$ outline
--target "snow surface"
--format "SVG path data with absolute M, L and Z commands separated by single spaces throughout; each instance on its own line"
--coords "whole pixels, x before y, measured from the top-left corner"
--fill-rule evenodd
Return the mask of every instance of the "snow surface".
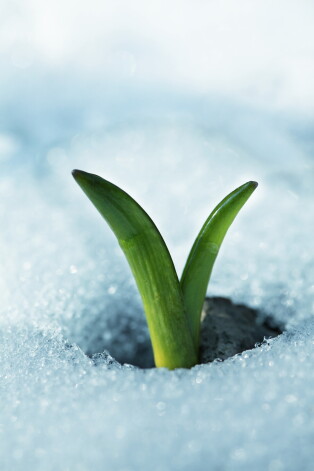
M 264 21 L 255 36 L 260 52 L 264 37 L 276 46 L 259 62 L 243 38 L 235 37 L 236 45 L 241 47 L 243 64 L 233 71 L 233 50 L 226 48 L 232 39 L 221 44 L 226 66 L 216 70 L 213 80 L 206 81 L 199 68 L 206 44 L 212 52 L 211 41 L 237 24 L 239 13 L 230 8 L 230 1 L 219 12 L 199 1 L 199 7 L 224 19 L 217 31 L 194 40 L 193 47 L 200 47 L 194 62 L 188 50 L 186 75 L 182 75 L 184 45 L 178 46 L 178 61 L 174 65 L 175 50 L 166 55 L 166 46 L 172 44 L 171 23 L 168 18 L 163 36 L 137 17 L 127 35 L 97 26 L 93 45 L 105 38 L 106 48 L 122 47 L 112 78 L 105 75 L 109 64 L 97 65 L 97 48 L 90 60 L 91 76 L 83 69 L 90 45 L 82 53 L 82 62 L 75 59 L 77 51 L 65 34 L 67 24 L 82 38 L 73 42 L 80 49 L 88 34 L 73 24 L 85 14 L 81 5 L 73 19 L 69 16 L 74 3 L 69 0 L 64 5 L 56 1 L 47 13 L 51 28 L 39 28 L 43 19 L 40 3 L 28 2 L 28 17 L 23 16 L 23 3 L 9 4 L 2 18 L 5 37 L 0 47 L 11 60 L 9 69 L 2 55 L 0 80 L 2 109 L 0 139 L 0 469 L 6 471 L 61 471 L 220 470 L 312 471 L 314 456 L 314 277 L 313 230 L 314 226 L 313 87 L 300 85 L 312 74 L 310 21 L 314 11 L 308 2 L 284 2 L 289 12 L 279 33 L 294 25 L 299 37 L 286 40 L 295 46 L 290 55 L 278 60 L 284 70 L 274 67 L 282 43 L 276 36 L 276 20 L 282 10 L 276 7 L 270 27 L 266 20 L 274 5 L 268 2 L 256 12 L 249 11 L 249 32 L 260 17 Z M 196 234 L 213 206 L 232 189 L 248 180 L 257 180 L 260 185 L 229 231 L 215 266 L 208 294 L 228 296 L 234 301 L 253 306 L 286 326 L 284 334 L 234 358 L 185 370 L 141 369 L 131 364 L 149 349 L 147 329 L 138 293 L 126 262 L 111 232 L 69 175 L 73 167 L 100 174 L 128 191 L 149 212 L 167 241 L 179 273 Z M 191 18 L 188 2 L 184 2 L 184 14 L 176 26 L 182 36 L 189 21 L 196 25 L 202 14 Z M 165 74 L 154 82 L 149 74 L 153 51 Z M 124 52 L 129 39 L 139 57 L 136 69 L 132 57 Z M 113 1 L 107 17 L 98 15 L 109 24 L 118 14 Z M 23 27 L 37 30 L 24 45 Z M 253 80 L 261 67 L 269 82 Z M 60 45 L 53 25 L 62 19 Z M 301 64 L 300 76 L 292 74 L 296 56 Z M 153 1 L 159 21 L 165 7 Z M 12 21 L 19 14 L 18 27 L 12 35 Z M 166 62 L 173 64 L 167 76 Z M 230 66 L 234 74 L 226 81 Z

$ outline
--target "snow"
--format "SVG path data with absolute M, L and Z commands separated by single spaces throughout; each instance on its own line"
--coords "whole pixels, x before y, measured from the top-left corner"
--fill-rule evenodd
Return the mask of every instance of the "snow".
M 151 8 L 137 0 L 135 6 L 144 8 L 142 15 L 120 14 L 116 2 L 108 2 L 107 11 L 99 1 L 88 15 L 89 25 L 83 31 L 85 4 L 55 1 L 45 13 L 37 1 L 22 2 L 4 2 L 2 21 L 0 92 L 2 107 L 0 138 L 0 469 L 6 471 L 61 471 L 219 470 L 312 471 L 314 426 L 314 289 L 313 236 L 314 220 L 313 105 L 312 6 L 307 2 L 242 2 L 239 10 L 226 0 L 219 6 L 203 1 L 192 12 L 189 2 L 182 2 L 181 17 L 176 17 L 177 1 L 170 9 L 164 23 L 165 4 L 153 1 Z M 143 369 L 145 355 L 149 354 L 149 339 L 140 300 L 128 266 L 112 233 L 70 176 L 73 167 L 96 173 L 121 186 L 140 202 L 155 221 L 167 243 L 179 273 L 198 230 L 213 207 L 232 189 L 250 179 L 260 184 L 228 233 L 216 263 L 207 294 L 225 296 L 260 310 L 260 316 L 269 315 L 287 327 L 284 334 L 236 357 L 187 370 Z M 197 34 L 191 36 L 191 50 L 183 32 L 192 31 L 200 24 Z M 173 43 L 174 24 L 181 42 Z M 284 5 L 286 17 L 281 24 L 281 9 Z M 158 22 L 164 26 L 163 35 L 157 27 Z M 209 31 L 205 19 L 211 15 Z M 243 21 L 244 9 L 250 21 Z M 237 62 L 233 52 L 241 51 Z

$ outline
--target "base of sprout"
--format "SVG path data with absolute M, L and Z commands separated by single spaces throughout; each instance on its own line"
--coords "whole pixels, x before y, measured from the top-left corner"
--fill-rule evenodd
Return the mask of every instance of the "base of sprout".
M 205 298 L 202 320 L 200 354 L 200 363 L 207 363 L 218 359 L 224 360 L 242 352 L 253 348 L 264 340 L 275 337 L 282 332 L 283 326 L 276 325 L 270 316 L 264 317 L 256 310 L 244 305 L 234 304 L 230 299 L 219 297 Z M 148 332 L 144 328 L 140 328 L 140 335 L 134 324 L 134 319 L 130 325 L 123 324 L 123 336 L 117 329 L 117 337 L 113 336 L 109 341 L 101 343 L 100 339 L 105 337 L 100 336 L 95 344 L 90 344 L 86 352 L 93 360 L 96 366 L 103 364 L 115 368 L 126 364 L 145 369 L 154 367 L 153 355 Z M 121 342 L 128 343 L 128 349 L 122 349 Z M 93 329 L 99 330 L 99 326 L 94 325 Z M 114 331 L 113 325 L 111 330 Z

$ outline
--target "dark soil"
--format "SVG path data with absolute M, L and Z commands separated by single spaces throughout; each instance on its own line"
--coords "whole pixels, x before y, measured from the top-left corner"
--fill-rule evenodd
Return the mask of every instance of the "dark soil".
M 253 348 L 265 339 L 278 336 L 283 331 L 279 326 L 275 326 L 274 322 L 270 317 L 261 322 L 257 311 L 244 305 L 238 305 L 233 303 L 229 299 L 220 297 L 214 297 L 205 299 L 201 332 L 200 363 L 208 363 L 218 358 L 224 360 L 237 354 Z

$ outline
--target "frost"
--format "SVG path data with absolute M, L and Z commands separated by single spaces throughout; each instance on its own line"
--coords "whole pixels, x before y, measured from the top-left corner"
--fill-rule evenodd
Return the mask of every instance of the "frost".
M 112 235 L 98 215 L 77 190 L 69 175 L 70 168 L 85 166 L 85 149 L 69 151 L 69 162 L 35 178 L 30 170 L 21 177 L 14 167 L 8 169 L 1 201 L 10 194 L 10 207 L 2 203 L 1 220 L 5 225 L 1 235 L 1 281 L 2 287 L 0 353 L 1 400 L 0 457 L 1 470 L 29 470 L 83 470 L 120 469 L 185 470 L 206 468 L 311 470 L 313 425 L 312 414 L 314 374 L 312 369 L 314 341 L 312 264 L 313 190 L 307 183 L 309 176 L 305 170 L 298 183 L 290 181 L 291 173 L 283 177 L 272 164 L 238 149 L 242 158 L 227 168 L 225 159 L 217 159 L 217 151 L 209 152 L 196 128 L 184 124 L 173 127 L 177 138 L 169 138 L 169 130 L 158 124 L 158 143 L 154 138 L 156 127 L 116 128 L 97 142 L 104 156 L 127 153 L 136 160 L 136 168 L 124 168 L 90 148 L 88 166 L 105 176 L 116 174 L 114 180 L 127 186 L 156 218 L 180 267 L 199 225 L 219 198 L 249 175 L 261 182 L 260 191 L 242 213 L 228 235 L 218 258 L 209 292 L 230 296 L 236 301 L 257 307 L 287 325 L 287 332 L 255 349 L 225 361 L 174 372 L 135 368 L 151 349 L 139 298 L 130 273 Z M 184 186 L 184 198 L 172 193 L 172 176 L 166 160 L 161 164 L 159 182 L 154 181 L 154 165 L 163 150 L 180 157 L 180 184 Z M 206 143 L 215 142 L 221 156 L 228 155 L 229 146 L 207 132 Z M 297 204 L 287 191 L 292 187 L 299 193 Z M 222 182 L 212 177 L 212 169 L 224 177 Z M 152 160 L 152 171 L 145 164 L 148 153 Z M 189 160 L 194 148 L 194 163 Z M 167 200 L 159 196 L 167 191 Z
M 204 34 L 214 29 L 220 39 L 223 27 L 238 25 L 242 32 L 235 39 L 242 55 L 248 42 L 238 16 L 242 10 L 233 6 L 221 24 L 211 15 L 205 15 L 197 48 L 182 46 L 181 54 L 171 50 L 157 71 L 155 52 L 167 51 L 173 42 L 173 24 L 167 19 L 164 43 L 151 41 L 152 25 L 139 22 L 133 30 L 142 32 L 146 46 L 129 51 L 107 51 L 105 68 L 96 67 L 103 50 L 84 46 L 85 13 L 78 13 L 77 41 L 74 52 L 64 46 L 73 5 L 69 0 L 61 7 L 68 12 L 55 38 L 41 23 L 41 15 L 30 15 L 26 30 L 35 32 L 22 49 L 23 38 L 9 33 L 5 18 L 13 22 L 11 6 L 1 18 L 6 44 L 1 46 L 14 68 L 1 61 L 1 97 L 5 116 L 0 135 L 0 467 L 1 471 L 147 471 L 211 470 L 241 471 L 313 471 L 314 356 L 313 149 L 310 66 L 303 45 L 312 45 L 312 13 L 304 8 L 298 25 L 291 25 L 296 13 L 292 4 L 281 3 L 291 16 L 283 28 L 299 29 L 292 42 L 288 32 L 281 34 L 295 58 L 277 65 L 282 48 L 277 42 L 273 58 L 253 61 L 255 48 L 250 49 L 251 61 L 232 53 L 226 70 L 218 67 L 230 48 L 228 40 L 213 58 L 214 66 L 207 68 L 208 44 L 217 45 Z M 74 167 L 97 173 L 126 189 L 150 214 L 165 237 L 179 273 L 198 230 L 216 203 L 231 190 L 248 180 L 257 180 L 260 186 L 233 225 L 218 256 L 208 294 L 226 297 L 259 309 L 261 317 L 269 315 L 287 327 L 284 334 L 238 356 L 185 370 L 151 369 L 152 354 L 140 299 L 129 269 L 112 234 L 73 181 L 70 172 Z M 249 13 L 259 21 L 246 26 L 263 52 L 265 37 L 278 38 L 278 20 L 269 25 L 269 18 L 283 18 L 281 9 L 272 5 L 267 14 Z M 101 13 L 95 34 L 101 44 L 124 45 L 128 41 L 105 28 Z M 159 74 L 171 64 L 171 80 L 163 82 Z M 81 51 L 85 59 L 72 70 L 73 57 Z M 86 64 L 92 65 L 97 82 L 86 74 Z M 294 74 L 305 69 L 309 85 Z M 191 58 L 197 52 L 204 76 Z M 106 73 L 113 68 L 123 83 Z M 186 38 L 184 21 L 176 26 Z M 234 70 L 235 60 L 249 65 Z M 184 77 L 174 91 L 174 77 Z M 250 77 L 258 77 L 258 84 L 248 84 Z M 265 21 L 263 33 L 254 26 Z M 62 73 L 51 73 L 54 63 Z M 311 31 L 305 42 L 302 31 Z M 57 13 L 52 5 L 49 18 Z

